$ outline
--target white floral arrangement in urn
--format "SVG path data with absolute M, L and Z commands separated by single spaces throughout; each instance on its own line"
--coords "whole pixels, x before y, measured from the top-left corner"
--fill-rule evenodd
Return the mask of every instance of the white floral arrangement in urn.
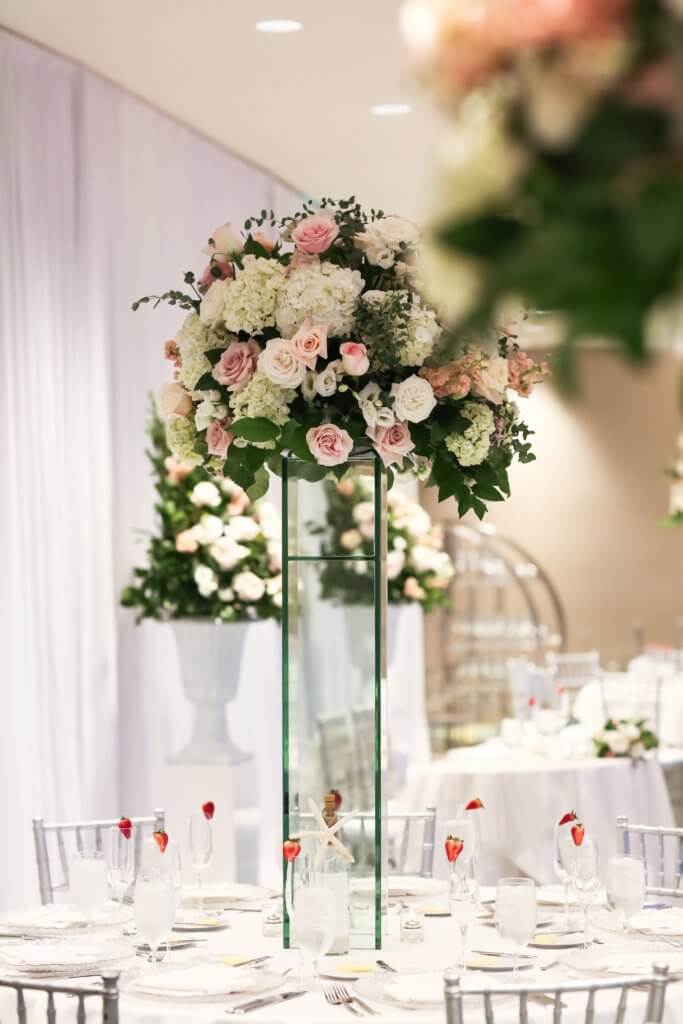
M 635 760 L 644 758 L 647 752 L 658 747 L 660 742 L 654 732 L 646 726 L 646 720 L 633 718 L 619 719 L 609 718 L 600 732 L 593 737 L 593 742 L 598 758 L 627 757 Z

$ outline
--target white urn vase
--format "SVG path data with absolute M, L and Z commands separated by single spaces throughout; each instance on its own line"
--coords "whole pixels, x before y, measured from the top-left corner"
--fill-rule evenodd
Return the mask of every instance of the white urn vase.
M 217 764 L 237 764 L 251 759 L 253 755 L 241 749 L 229 736 L 227 706 L 237 695 L 241 666 L 249 622 L 223 623 L 200 619 L 179 619 L 171 622 L 178 654 L 185 696 L 194 707 L 194 718 L 191 737 L 187 745 L 168 760 L 172 763 Z

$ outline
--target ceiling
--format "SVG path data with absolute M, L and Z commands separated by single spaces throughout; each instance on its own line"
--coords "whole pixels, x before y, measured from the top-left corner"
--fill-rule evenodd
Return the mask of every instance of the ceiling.
M 426 205 L 430 160 L 438 125 L 428 99 L 413 82 L 398 30 L 399 0 L 133 0 L 110 3 L 76 0 L 2 0 L 2 20 L 8 28 L 77 61 L 239 155 L 263 167 L 294 188 L 315 197 L 357 195 L 365 204 L 419 219 Z M 304 23 L 302 32 L 271 36 L 254 30 L 256 21 L 270 18 L 294 18 Z M 380 117 L 371 115 L 371 105 L 407 101 L 414 109 L 404 116 Z

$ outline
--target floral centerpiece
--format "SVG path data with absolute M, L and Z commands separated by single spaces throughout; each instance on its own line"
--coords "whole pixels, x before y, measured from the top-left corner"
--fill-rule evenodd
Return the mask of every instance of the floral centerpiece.
M 157 496 L 156 509 L 160 529 L 148 539 L 147 565 L 134 569 L 135 582 L 122 591 L 121 604 L 138 609 L 138 619 L 208 619 L 220 622 L 233 622 L 280 617 L 282 600 L 281 549 L 279 534 L 279 516 L 273 506 L 263 501 L 253 503 L 243 489 L 228 479 L 215 482 L 201 466 L 179 461 L 167 448 L 164 423 L 154 415 L 149 426 L 151 449 L 148 454 L 152 465 Z
M 426 611 L 449 605 L 448 588 L 454 569 L 451 559 L 443 549 L 443 534 L 440 526 L 433 523 L 427 511 L 416 502 L 411 500 L 395 485 L 387 494 L 387 543 L 386 572 L 388 583 L 388 599 L 390 604 L 419 603 Z M 322 546 L 322 554 L 346 552 L 351 556 L 369 556 L 372 552 L 374 529 L 374 510 L 371 485 L 362 477 L 326 483 L 327 502 L 325 537 Z M 326 561 L 321 574 L 322 597 L 339 599 L 349 604 L 372 604 L 374 585 L 366 561 Z
M 606 722 L 604 727 L 593 739 L 597 757 L 629 757 L 633 759 L 639 759 L 644 757 L 647 751 L 657 748 L 659 744 L 657 736 L 645 725 L 645 719 L 610 719 Z
M 445 333 L 439 315 L 420 298 L 415 274 L 420 235 L 411 222 L 376 210 L 366 214 L 353 198 L 339 202 L 323 199 L 318 208 L 306 203 L 296 215 L 277 221 L 265 211 L 246 221 L 241 237 L 227 224 L 214 231 L 205 250 L 209 261 L 201 276 L 186 272 L 184 280 L 190 291 L 172 290 L 160 296 L 145 296 L 134 304 L 167 301 L 188 311 L 176 338 L 166 343 L 166 353 L 174 366 L 174 379 L 160 395 L 171 449 L 180 460 L 234 480 L 255 498 L 266 488 L 266 465 L 278 472 L 281 452 L 289 451 L 310 465 L 310 480 L 343 475 L 355 445 L 375 450 L 389 471 L 411 469 L 438 486 L 440 499 L 455 496 L 461 515 L 471 509 L 481 518 L 488 503 L 509 495 L 508 468 L 515 456 L 524 462 L 534 458 L 514 396 L 528 395 L 547 370 L 522 353 L 502 328 L 488 347 L 473 342 L 456 361 L 445 355 Z
M 542 320 L 563 347 L 559 365 L 569 370 L 571 347 L 580 339 L 597 337 L 618 342 L 632 357 L 643 358 L 649 344 L 671 346 L 680 333 L 683 308 L 683 132 L 683 3 L 679 0 L 498 0 L 475 4 L 469 0 L 408 0 L 403 9 L 403 30 L 440 102 L 452 112 L 452 126 L 439 151 L 441 186 L 428 262 L 431 296 L 458 295 L 452 320 L 464 331 L 505 320 L 517 304 L 552 313 L 521 324 L 519 334 L 539 333 Z

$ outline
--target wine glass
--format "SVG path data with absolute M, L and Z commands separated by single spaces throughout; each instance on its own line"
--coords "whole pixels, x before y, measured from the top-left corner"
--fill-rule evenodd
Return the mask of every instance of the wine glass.
M 629 855 L 622 855 L 609 858 L 606 868 L 606 885 L 608 901 L 619 915 L 623 932 L 627 933 L 627 923 L 630 918 L 641 909 L 645 898 L 645 891 L 646 881 L 644 864 L 639 858 Z
M 450 913 L 456 924 L 459 934 L 461 971 L 465 974 L 467 957 L 467 941 L 469 928 L 476 915 L 479 898 L 479 887 L 474 868 L 474 862 L 471 860 L 466 862 L 460 870 L 453 871 L 450 876 L 448 894 Z
M 202 885 L 202 873 L 207 870 L 211 863 L 213 850 L 212 823 L 202 814 L 192 814 L 188 820 L 188 843 L 191 865 L 197 877 L 198 899 L 198 913 L 203 913 L 204 905 Z
M 70 866 L 70 893 L 72 902 L 83 914 L 87 920 L 88 934 L 92 931 L 94 911 L 107 900 L 107 868 L 101 851 L 90 851 L 78 851 L 72 860 Z
M 576 847 L 574 852 L 572 882 L 583 911 L 583 923 L 584 947 L 588 947 L 588 927 L 589 913 L 595 895 L 600 887 L 599 864 L 599 850 L 596 841 L 589 837 L 584 837 L 582 844 Z
M 107 858 L 108 882 L 116 897 L 122 905 L 125 893 L 133 881 L 134 875 L 135 849 L 135 838 L 131 827 L 127 836 L 118 825 L 109 829 L 108 833 Z
M 149 945 L 149 962 L 155 964 L 157 952 L 160 945 L 168 936 L 172 928 L 175 917 L 176 905 L 176 893 L 172 877 L 168 872 L 160 868 L 147 868 L 141 870 L 136 881 L 134 907 L 134 914 L 137 931 L 142 941 Z
M 294 910 L 294 931 L 296 940 L 302 951 L 301 978 L 303 985 L 306 974 L 305 967 L 307 959 L 311 962 L 314 987 L 318 979 L 318 970 L 317 961 L 330 950 L 334 942 L 335 918 L 333 895 L 331 891 L 315 884 L 297 886 Z
M 495 915 L 497 930 L 501 938 L 513 944 L 515 949 L 513 973 L 517 974 L 522 950 L 535 934 L 537 922 L 537 904 L 535 883 L 529 878 L 502 878 L 497 885 Z
M 553 865 L 555 873 L 563 887 L 564 891 L 565 921 L 565 929 L 570 930 L 569 895 L 573 872 L 573 864 L 574 852 L 576 848 L 571 835 L 571 828 L 574 823 L 573 819 L 563 825 L 559 824 L 555 826 L 553 856 Z

